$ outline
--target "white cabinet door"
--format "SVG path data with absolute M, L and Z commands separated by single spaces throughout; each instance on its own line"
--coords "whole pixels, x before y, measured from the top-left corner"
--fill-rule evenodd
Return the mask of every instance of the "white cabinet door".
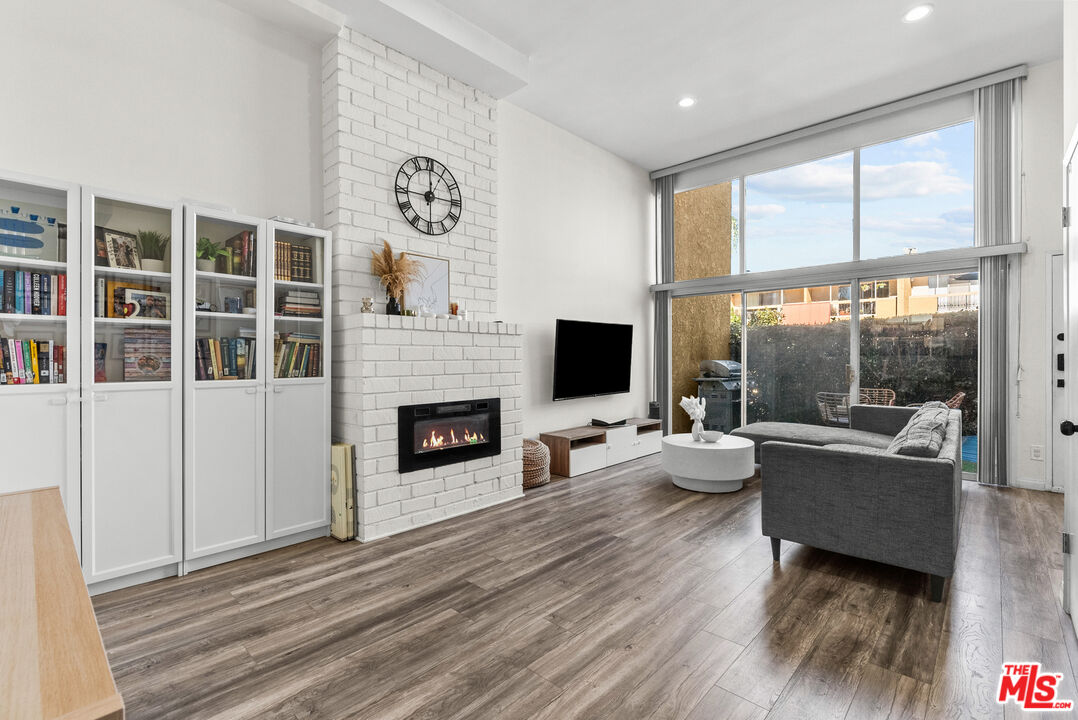
M 596 443 L 579 446 L 570 450 L 570 476 L 572 477 L 607 467 L 607 446 L 602 443 Z
M 79 547 L 78 529 L 80 516 L 79 441 L 78 397 L 77 390 L 39 390 L 33 386 L 14 386 L 6 392 L 0 405 L 0 468 L 0 494 L 51 486 L 59 486 L 75 539 L 76 547 Z
M 637 457 L 635 444 L 636 438 L 636 426 L 630 426 L 606 429 L 607 451 L 607 465 L 613 465 L 628 461 Z
M 329 401 L 325 379 L 297 384 L 288 380 L 275 381 L 268 396 L 267 501 L 267 538 L 274 538 L 328 525 L 330 521 L 330 485 L 328 409 Z
M 145 383 L 143 387 L 92 391 L 85 407 L 83 497 L 83 566 L 87 582 L 93 582 L 180 562 L 181 556 L 181 468 L 180 457 L 178 395 L 168 382 L 155 387 Z
M 657 453 L 661 451 L 661 447 L 662 435 L 661 431 L 656 430 L 654 431 L 648 431 L 638 434 L 635 443 L 635 448 L 634 457 L 641 457 Z
M 187 406 L 188 418 L 185 497 L 185 558 L 195 559 L 265 540 L 265 393 L 256 381 L 232 381 L 227 384 L 202 385 L 193 391 L 194 402 Z

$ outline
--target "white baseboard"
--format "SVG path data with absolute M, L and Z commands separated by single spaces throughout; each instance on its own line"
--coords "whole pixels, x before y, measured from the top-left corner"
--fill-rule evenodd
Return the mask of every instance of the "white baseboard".
M 1043 479 L 1023 478 L 1016 478 L 1010 484 L 1011 487 L 1030 490 L 1045 491 L 1052 491 L 1053 489 Z
M 405 529 L 393 532 L 378 533 L 369 536 L 357 537 L 357 541 L 365 543 L 401 534 L 408 531 L 445 521 L 457 517 L 475 512 L 491 507 L 515 500 L 522 499 L 524 496 L 523 488 L 521 487 L 518 495 L 514 495 L 502 498 L 497 498 L 491 502 L 473 507 L 466 508 L 454 513 L 422 523 L 416 524 Z
M 172 564 L 163 567 L 151 569 L 93 583 L 87 586 L 91 596 L 109 592 L 169 577 L 174 577 L 178 575 L 179 569 L 178 564 Z
M 277 549 L 309 540 L 329 536 L 329 525 L 286 536 L 190 560 L 185 561 L 185 571 L 190 572 Z

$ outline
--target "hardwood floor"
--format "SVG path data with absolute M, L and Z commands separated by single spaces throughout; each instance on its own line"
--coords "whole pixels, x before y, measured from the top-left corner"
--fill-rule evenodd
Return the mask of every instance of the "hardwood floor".
M 525 499 L 365 545 L 325 539 L 95 598 L 96 613 L 129 718 L 285 718 L 590 719 L 931 718 L 1028 717 L 993 700 L 1002 661 L 1038 660 L 1067 677 L 1061 698 L 1078 700 L 1070 658 L 1075 650 L 1073 633 L 1065 633 L 1059 601 L 1061 495 L 966 485 L 958 568 L 941 604 L 927 601 L 927 579 L 919 574 L 787 543 L 780 563 L 772 564 L 769 541 L 760 534 L 758 479 L 732 495 L 703 495 L 674 488 L 654 457 L 529 491 Z

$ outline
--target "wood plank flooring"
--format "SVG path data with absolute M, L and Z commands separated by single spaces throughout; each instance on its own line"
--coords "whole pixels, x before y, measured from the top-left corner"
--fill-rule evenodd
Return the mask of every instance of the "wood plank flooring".
M 1039 660 L 1068 678 L 1061 697 L 1078 700 L 1071 660 L 1076 644 L 1059 604 L 1062 495 L 966 485 L 958 568 L 941 604 L 927 601 L 927 579 L 919 574 L 787 543 L 777 565 L 759 528 L 759 480 L 730 495 L 703 495 L 674 488 L 654 457 L 528 491 L 525 499 L 365 545 L 325 539 L 95 598 L 95 607 L 115 676 L 131 720 L 181 718 L 379 719 L 676 719 L 704 720 L 782 718 L 1028 718 L 993 699 L 1002 661 Z

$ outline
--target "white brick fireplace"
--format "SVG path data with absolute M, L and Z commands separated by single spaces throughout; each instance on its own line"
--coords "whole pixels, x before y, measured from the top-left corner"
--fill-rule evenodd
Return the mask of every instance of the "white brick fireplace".
M 496 103 L 493 98 L 354 31 L 345 30 L 323 50 L 323 138 L 326 224 L 334 233 L 334 394 L 333 425 L 335 439 L 355 444 L 357 453 L 359 539 L 371 540 L 522 496 L 522 336 L 518 325 L 491 322 L 497 318 L 497 154 Z M 501 454 L 402 474 L 398 470 L 397 410 L 402 405 L 501 398 Z M 384 295 L 370 271 L 370 250 L 380 248 L 384 239 L 395 249 L 450 260 L 450 297 L 469 312 L 469 322 L 359 313 L 361 297 L 372 296 L 379 314 L 384 311 Z M 445 163 L 460 184 L 463 201 L 461 220 L 451 232 L 435 237 L 420 234 L 404 220 L 394 200 L 394 178 L 402 162 L 415 155 L 427 155 Z
M 360 540 L 375 539 L 522 496 L 522 413 L 521 408 L 522 336 L 518 325 L 480 321 L 459 321 L 367 314 L 335 319 L 341 329 L 358 338 L 358 343 L 339 349 L 352 357 L 343 371 L 348 382 L 358 390 L 348 395 L 346 412 L 355 415 L 355 422 L 362 428 L 361 441 L 356 441 Z M 501 455 L 402 474 L 397 469 L 397 408 L 403 405 L 475 399 L 495 396 L 501 400 Z

